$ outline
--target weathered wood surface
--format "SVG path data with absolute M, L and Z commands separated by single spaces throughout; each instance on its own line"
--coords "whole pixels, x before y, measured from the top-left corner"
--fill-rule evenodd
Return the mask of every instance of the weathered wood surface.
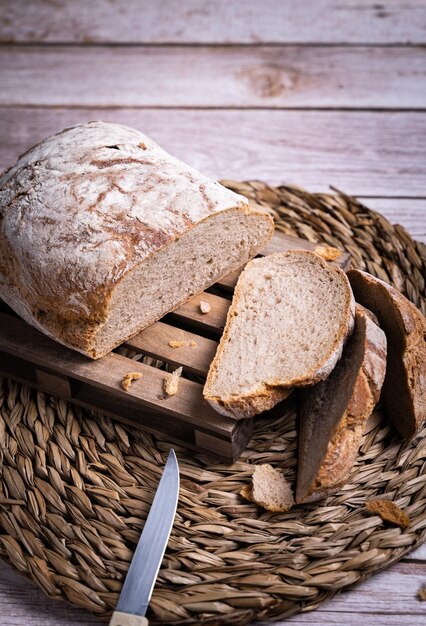
M 426 47 L 335 47 L 301 46 L 198 47 L 195 54 L 193 47 L 128 47 L 0 46 L 2 85 L 0 93 L 0 105 L 116 107 L 238 107 L 273 108 L 426 109 Z
M 118 2 L 111 0 L 62 0 L 58 2 L 50 0 L 1 0 L 0 41 L 10 42 L 155 43 L 304 43 L 385 44 L 426 43 L 426 7 L 423 0 L 325 0 L 262 0 L 186 0 L 182 2 L 174 0 L 130 0 Z
M 76 122 L 97 117 L 137 125 L 182 158 L 218 178 L 261 179 L 271 183 L 296 183 L 315 191 L 328 191 L 329 184 L 361 197 L 369 207 L 404 225 L 412 235 L 426 242 L 425 131 L 424 112 L 385 112 L 381 109 L 425 109 L 424 49 L 400 46 L 426 44 L 426 2 L 422 0 L 304 0 L 208 0 L 126 0 L 62 0 L 0 0 L 0 41 L 39 45 L 0 49 L 0 168 L 12 164 L 18 154 L 51 132 Z M 409 558 L 310 613 L 300 614 L 284 623 L 296 626 L 319 624 L 394 626 L 420 626 L 426 622 L 425 605 L 416 599 L 417 589 L 426 582 L 426 545 Z M 48 601 L 40 591 L 0 564 L 0 622 L 6 626 L 70 625 L 99 623 L 98 619 L 67 604 Z M 170 111 L 176 107 L 269 108 L 273 111 Z M 279 108 L 319 108 L 336 109 L 325 111 L 283 111 Z M 100 44 L 126 44 L 109 48 Z M 250 44 L 232 48 L 229 44 Z M 164 43 L 183 46 L 162 47 Z M 359 112 L 360 108 L 377 110 Z
M 0 119 L 0 169 L 11 165 L 18 156 L 47 135 L 79 122 L 96 119 L 119 122 L 135 127 L 145 132 L 171 153 L 207 174 L 217 178 L 252 179 L 265 180 L 275 185 L 288 181 L 316 191 L 329 191 L 329 185 L 333 185 L 352 195 L 414 197 L 425 196 L 426 162 L 426 112 L 383 112 L 263 110 L 237 110 L 97 109 L 75 108 L 70 109 L 18 108 L 2 108 Z

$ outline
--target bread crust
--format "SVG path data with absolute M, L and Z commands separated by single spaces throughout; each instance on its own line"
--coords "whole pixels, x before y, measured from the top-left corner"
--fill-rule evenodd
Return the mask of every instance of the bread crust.
M 387 343 L 385 334 L 372 320 L 367 310 L 357 305 L 356 310 L 356 325 L 362 325 L 364 340 L 362 361 L 346 409 L 333 430 L 327 445 L 326 451 L 316 472 L 315 477 L 307 489 L 302 489 L 299 474 L 295 500 L 300 503 L 312 502 L 334 493 L 346 483 L 357 456 L 360 443 L 367 421 L 379 399 L 381 390 L 385 376 Z M 304 443 L 301 439 L 300 445 L 301 454 L 306 452 Z M 301 438 L 305 435 L 302 424 L 301 429 Z
M 0 176 L 0 296 L 26 321 L 62 343 L 96 359 L 111 349 L 97 354 L 93 344 L 97 333 L 107 319 L 112 292 L 129 272 L 139 267 L 161 249 L 172 245 L 182 235 L 201 223 L 227 211 L 256 216 L 264 220 L 270 238 L 273 232 L 273 218 L 259 208 L 251 208 L 245 198 L 227 189 L 172 157 L 139 131 L 117 124 L 89 122 L 65 130 L 48 138 L 22 155 L 14 166 Z M 117 345 L 129 337 L 124 333 Z
M 347 317 L 341 327 L 333 348 L 320 366 L 306 373 L 303 377 L 295 378 L 287 385 L 283 386 L 282 380 L 269 380 L 247 394 L 241 394 L 224 397 L 218 397 L 211 394 L 209 389 L 220 365 L 220 361 L 225 345 L 229 339 L 233 317 L 238 314 L 238 306 L 244 287 L 244 281 L 245 273 L 250 271 L 250 262 L 241 274 L 236 286 L 231 306 L 228 312 L 224 331 L 216 353 L 209 370 L 204 389 L 204 397 L 216 411 L 224 415 L 238 419 L 249 418 L 271 408 L 289 396 L 295 387 L 300 387 L 313 385 L 327 377 L 341 356 L 344 344 L 353 331 L 355 315 L 355 303 L 350 285 L 347 279 L 346 302 Z M 330 265 L 318 255 L 309 251 L 295 250 L 271 255 L 267 259 L 272 259 L 276 256 L 314 256 L 321 264 L 325 268 L 331 272 L 346 276 L 340 268 Z
M 382 398 L 386 412 L 402 436 L 408 438 L 413 437 L 426 421 L 426 319 L 416 306 L 390 285 L 366 272 L 358 270 L 349 270 L 348 275 L 357 300 L 373 311 L 378 318 L 381 326 L 387 335 L 388 343 L 387 371 L 382 392 Z
M 244 419 L 271 409 L 277 404 L 289 397 L 293 390 L 293 388 L 288 389 L 283 387 L 271 387 L 266 390 L 264 395 L 259 394 L 250 396 L 242 396 L 229 399 L 211 398 L 206 398 L 210 405 L 220 414 L 237 419 Z

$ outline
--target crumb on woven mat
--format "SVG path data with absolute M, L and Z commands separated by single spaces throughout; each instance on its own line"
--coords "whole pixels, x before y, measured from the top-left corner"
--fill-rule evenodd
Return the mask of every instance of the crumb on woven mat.
M 163 380 L 163 388 L 165 393 L 169 396 L 175 395 L 178 391 L 179 385 L 179 380 L 183 370 L 183 368 L 179 366 L 173 373 Z
M 366 502 L 366 509 L 371 513 L 379 515 L 381 519 L 390 523 L 401 527 L 402 528 L 408 528 L 411 524 L 410 520 L 407 514 L 391 500 L 386 500 L 379 499 Z
M 417 592 L 417 598 L 421 601 L 426 601 L 426 583 L 424 586 L 423 584 Z
M 243 485 L 240 490 L 239 493 L 243 498 L 251 502 L 253 502 L 252 489 L 253 488 L 249 485 Z
M 136 380 L 141 378 L 143 376 L 141 373 L 137 372 L 131 372 L 124 375 L 122 381 L 122 386 L 125 391 L 128 391 L 132 382 Z
M 199 302 L 199 306 L 201 313 L 206 314 L 210 312 L 211 310 L 211 305 L 207 302 L 202 300 Z
M 333 261 L 340 257 L 341 251 L 336 248 L 330 246 L 324 245 L 318 245 L 313 251 L 327 261 Z
M 182 346 L 184 345 L 184 341 L 172 340 L 170 341 L 169 342 L 169 346 L 173 348 L 177 348 Z
M 294 498 L 289 484 L 286 480 L 281 471 L 274 469 L 270 464 L 263 464 L 255 467 L 252 479 L 252 486 L 248 485 L 244 485 L 240 491 L 240 495 L 249 501 L 253 502 L 271 512 L 287 512 L 294 504 Z

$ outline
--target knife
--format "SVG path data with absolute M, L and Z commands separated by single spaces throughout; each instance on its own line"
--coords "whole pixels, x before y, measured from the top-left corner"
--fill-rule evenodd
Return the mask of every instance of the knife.
M 115 610 L 108 626 L 148 626 L 148 621 L 145 616 L 155 583 L 169 538 L 176 512 L 179 492 L 179 469 L 175 451 L 171 449 L 149 513 L 133 557 Z

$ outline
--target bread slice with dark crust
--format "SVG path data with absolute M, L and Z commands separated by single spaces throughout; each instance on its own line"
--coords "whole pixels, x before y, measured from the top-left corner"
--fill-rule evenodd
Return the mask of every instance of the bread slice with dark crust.
M 374 312 L 387 337 L 388 343 L 387 370 L 382 392 L 382 399 L 387 414 L 403 437 L 408 438 L 414 436 L 426 421 L 426 319 L 413 303 L 387 283 L 365 272 L 358 270 L 350 270 L 348 276 L 357 301 Z
M 299 460 L 296 495 L 296 502 L 301 503 L 314 501 L 333 493 L 346 482 L 355 461 L 366 422 L 378 400 L 385 375 L 386 363 L 386 337 L 382 330 L 373 322 L 365 309 L 357 305 L 354 332 L 345 347 L 342 357 L 328 378 L 314 387 L 301 391 L 300 408 L 300 427 Z
M 355 302 L 345 272 L 327 263 L 313 252 L 293 250 L 257 259 L 247 264 L 238 281 L 221 340 L 208 374 L 204 390 L 205 399 L 219 412 L 238 419 L 252 416 L 268 409 L 287 397 L 294 387 L 311 385 L 327 377 L 340 357 L 345 342 L 353 330 Z

